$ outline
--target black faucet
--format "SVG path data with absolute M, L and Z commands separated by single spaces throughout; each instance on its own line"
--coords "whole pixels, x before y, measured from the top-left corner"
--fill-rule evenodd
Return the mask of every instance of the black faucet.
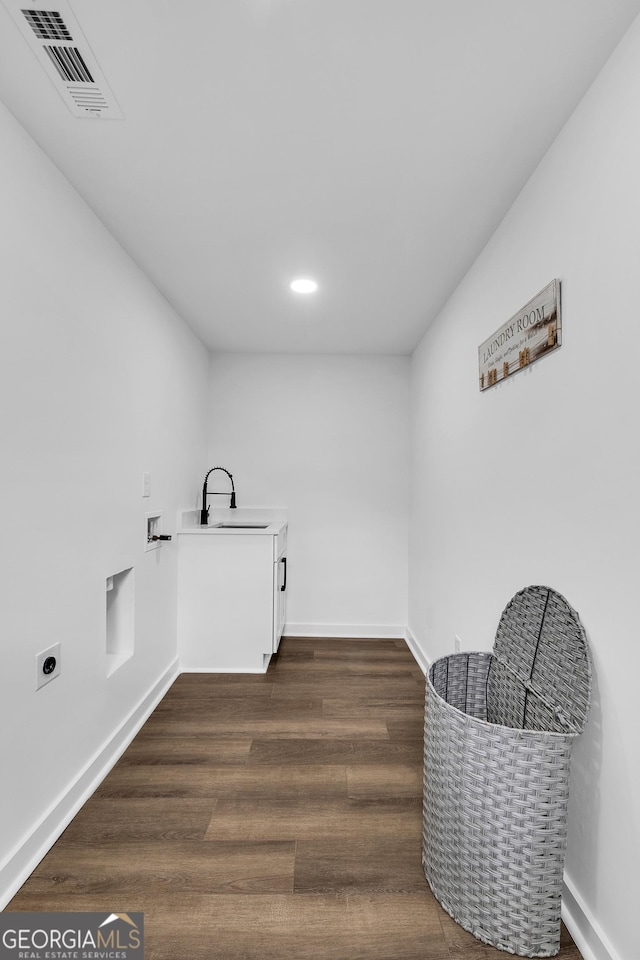
M 230 508 L 236 509 L 235 489 L 232 474 L 226 468 L 219 466 L 215 466 L 208 471 L 204 480 L 202 494 L 202 508 L 200 514 L 200 525 L 207 525 L 208 519 L 209 509 L 207 505 L 207 497 L 214 495 L 229 495 L 223 492 L 213 492 L 209 493 L 207 490 L 207 483 L 209 475 L 216 470 L 220 470 L 227 474 L 231 482 L 232 489 L 230 493 Z

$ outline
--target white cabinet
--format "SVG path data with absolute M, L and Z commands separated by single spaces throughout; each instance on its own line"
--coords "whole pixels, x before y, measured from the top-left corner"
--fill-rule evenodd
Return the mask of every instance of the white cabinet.
M 277 652 L 284 628 L 286 616 L 286 596 L 287 574 L 286 541 L 281 554 L 278 558 L 274 566 L 274 596 L 273 611 L 274 615 L 273 630 L 273 638 L 272 653 Z
M 277 651 L 284 626 L 286 611 L 286 523 L 275 523 L 259 531 L 204 528 L 178 534 L 178 647 L 182 670 L 186 671 L 237 672 L 260 672 L 266 669 L 270 656 Z

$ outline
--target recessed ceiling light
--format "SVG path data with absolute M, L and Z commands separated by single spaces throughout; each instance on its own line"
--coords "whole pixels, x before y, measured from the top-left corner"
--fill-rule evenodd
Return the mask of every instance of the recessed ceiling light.
M 315 292 L 317 290 L 318 284 L 314 280 L 307 278 L 300 278 L 290 282 L 290 289 L 297 293 L 308 294 Z

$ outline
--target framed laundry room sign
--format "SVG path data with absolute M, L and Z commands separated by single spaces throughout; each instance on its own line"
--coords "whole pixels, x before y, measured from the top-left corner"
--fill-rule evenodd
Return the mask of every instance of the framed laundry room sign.
M 516 314 L 478 347 L 479 373 L 479 389 L 483 391 L 500 382 L 561 346 L 561 323 L 560 280 L 554 279 Z

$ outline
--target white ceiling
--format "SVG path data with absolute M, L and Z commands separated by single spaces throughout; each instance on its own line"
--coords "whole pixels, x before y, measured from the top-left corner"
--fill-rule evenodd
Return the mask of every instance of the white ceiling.
M 0 5 L 0 97 L 159 289 L 212 350 L 409 354 L 481 249 L 640 8 L 640 0 L 108 0 L 71 0 L 71 7 L 124 114 L 125 120 L 78 120 L 71 115 L 4 7 Z M 292 295 L 287 283 L 297 275 L 312 275 L 321 285 L 313 299 Z M 30 6 L 55 10 L 57 5 L 38 1 Z

